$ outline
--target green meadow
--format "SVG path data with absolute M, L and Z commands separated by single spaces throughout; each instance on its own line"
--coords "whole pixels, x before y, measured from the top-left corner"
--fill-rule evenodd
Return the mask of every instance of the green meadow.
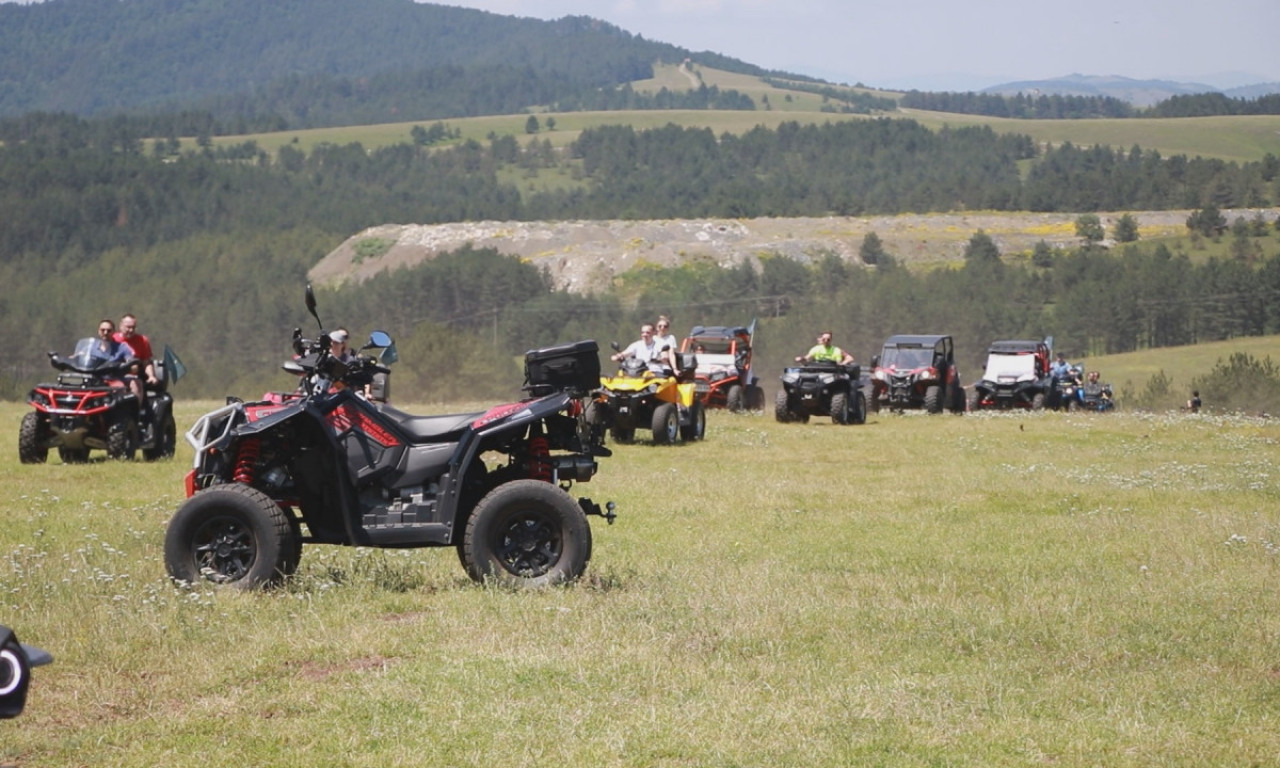
M 251 593 L 174 586 L 163 573 L 161 545 L 192 457 L 184 442 L 173 461 L 19 465 L 15 437 L 25 404 L 0 403 L 0 428 L 12 436 L 0 449 L 0 620 L 57 658 L 37 671 L 26 714 L 0 725 L 0 763 L 27 766 L 315 765 L 884 766 L 1144 766 L 1269 765 L 1280 755 L 1280 472 L 1280 426 L 1267 419 L 1208 413 L 876 415 L 864 426 L 778 424 L 765 415 L 711 414 L 705 442 L 668 447 L 622 445 L 576 493 L 619 504 L 615 526 L 593 518 L 595 552 L 584 580 L 562 588 L 517 592 L 470 583 L 452 551 L 305 548 L 298 577 L 275 591 Z M 180 429 L 217 403 L 181 402 Z
M 1280 157 L 1280 116 L 1254 116 L 1163 119 L 1023 120 L 903 109 L 886 116 L 914 119 L 935 131 L 945 126 L 989 125 L 994 131 L 1029 135 L 1041 144 L 1107 145 L 1127 150 L 1135 145 L 1170 155 L 1202 156 L 1237 162 L 1259 161 L 1269 153 Z M 786 120 L 803 124 L 865 119 L 870 117 L 822 110 L 840 107 L 837 103 L 824 101 L 821 95 L 769 85 L 757 77 L 698 67 L 693 72 L 699 83 L 748 94 L 759 104 L 757 111 L 682 110 L 551 113 L 534 109 L 543 129 L 534 134 L 526 133 L 527 114 L 440 120 L 461 133 L 460 141 L 471 139 L 483 142 L 491 135 L 513 135 L 523 141 L 546 140 L 556 147 L 567 146 L 585 129 L 606 125 L 629 125 L 641 130 L 672 124 L 710 129 L 715 133 L 742 134 L 758 126 L 773 129 Z M 272 155 L 287 143 L 306 151 L 321 143 L 345 144 L 357 141 L 368 149 L 411 141 L 410 132 L 414 125 L 430 125 L 434 120 L 375 125 L 301 130 L 214 138 L 216 145 L 230 145 L 252 140 Z M 675 67 L 659 65 L 653 79 L 632 83 L 637 91 L 679 90 L 694 87 L 688 75 Z M 888 98 L 901 94 L 835 85 L 836 90 L 867 92 Z M 548 117 L 555 119 L 554 129 L 545 128 Z

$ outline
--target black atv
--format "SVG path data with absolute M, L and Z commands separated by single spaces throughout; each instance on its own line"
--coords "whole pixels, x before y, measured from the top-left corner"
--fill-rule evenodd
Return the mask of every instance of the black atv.
M 866 419 L 867 403 L 861 384 L 861 368 L 859 364 L 844 365 L 834 362 L 813 361 L 800 366 L 787 368 L 782 375 L 780 388 L 775 399 L 775 419 L 781 423 L 796 421 L 806 424 L 811 416 L 830 416 L 834 424 L 864 424 Z

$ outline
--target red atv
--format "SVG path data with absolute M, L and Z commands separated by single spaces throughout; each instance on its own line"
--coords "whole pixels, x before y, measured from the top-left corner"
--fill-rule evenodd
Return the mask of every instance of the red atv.
M 706 408 L 726 408 L 734 413 L 763 409 L 765 401 L 764 393 L 752 368 L 752 345 L 756 324 L 754 319 L 748 327 L 708 326 L 695 326 L 681 344 L 681 353 L 695 355 L 697 364 L 695 373 L 696 397 Z
M 583 398 L 600 384 L 600 362 L 593 340 L 526 353 L 527 399 L 480 412 L 418 417 L 368 397 L 366 388 L 394 357 L 392 340 L 384 332 L 373 332 L 368 348 L 383 348 L 383 355 L 341 359 L 330 355 L 328 333 L 311 342 L 294 333 L 295 358 L 285 368 L 302 376 L 301 391 L 254 403 L 229 397 L 228 404 L 200 418 L 186 436 L 195 450 L 194 468 L 186 478 L 187 501 L 173 514 L 164 543 L 166 569 L 176 581 L 205 581 L 245 588 L 278 582 L 296 571 L 304 543 L 391 548 L 453 547 L 473 580 L 493 579 L 522 587 L 574 580 L 583 573 L 593 548 L 588 514 L 614 519 L 612 502 L 604 510 L 587 498 L 574 498 L 567 492 L 573 483 L 590 481 L 598 469 L 596 458 L 611 455 L 584 417 Z M 306 306 L 319 323 L 309 286 Z
M 167 378 L 179 378 L 183 369 L 170 349 L 166 347 L 164 360 L 157 360 L 155 367 L 162 384 L 146 392 L 147 403 L 141 405 L 121 380 L 135 361 L 104 362 L 91 357 L 94 338 L 80 339 L 70 358 L 49 352 L 50 363 L 59 372 L 56 382 L 39 384 L 28 394 L 28 400 L 35 410 L 23 416 L 19 434 L 19 458 L 22 463 L 45 463 L 50 448 L 56 448 L 64 463 L 82 463 L 88 460 L 91 449 L 105 450 L 112 459 L 130 459 L 140 448 L 147 461 L 171 457 L 176 447 L 176 427 L 173 415 L 173 398 L 167 391 Z

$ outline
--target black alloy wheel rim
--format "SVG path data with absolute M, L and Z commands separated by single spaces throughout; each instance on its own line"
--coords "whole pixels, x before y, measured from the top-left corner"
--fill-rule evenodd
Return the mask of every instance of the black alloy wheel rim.
M 199 527 L 192 539 L 192 549 L 198 573 L 208 579 L 217 582 L 229 582 L 244 578 L 256 560 L 257 548 L 252 531 L 242 520 L 227 516 L 219 516 L 209 520 Z
M 530 511 L 513 515 L 496 531 L 494 552 L 497 559 L 508 572 L 524 578 L 538 577 L 547 573 L 559 562 L 562 552 L 562 542 L 558 527 L 546 514 Z

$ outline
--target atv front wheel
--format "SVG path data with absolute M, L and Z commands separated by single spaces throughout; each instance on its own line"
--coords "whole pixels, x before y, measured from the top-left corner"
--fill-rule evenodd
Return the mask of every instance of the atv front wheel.
M 653 443 L 667 445 L 674 444 L 680 436 L 679 425 L 679 417 L 677 406 L 673 403 L 663 403 L 655 409 L 652 420 Z
M 690 410 L 689 419 L 689 423 L 680 427 L 681 438 L 687 441 L 699 441 L 703 439 L 705 435 L 706 421 L 706 415 L 704 407 L 701 402 L 695 401 Z
M 746 409 L 745 394 L 743 387 L 737 383 L 729 387 L 726 397 L 726 406 L 729 411 L 733 413 L 741 413 Z
M 165 565 L 169 575 L 176 580 L 194 583 L 201 579 L 241 589 L 251 589 L 276 583 L 287 573 L 296 568 L 300 549 L 286 512 L 267 495 L 248 485 L 233 483 L 213 487 L 196 493 L 179 508 L 170 522 L 164 542 Z
M 789 408 L 789 399 L 785 390 L 779 390 L 775 398 L 775 417 L 777 422 L 782 423 L 786 423 L 792 420 L 792 415 Z
M 941 396 L 941 387 L 936 385 L 927 387 L 924 398 L 924 407 L 927 412 L 931 414 L 936 414 L 941 412 L 943 407 Z
M 1031 409 L 1034 411 L 1039 411 L 1045 408 L 1046 397 L 1044 393 L 1041 392 L 1034 395 L 1031 402 Z
M 504 483 L 488 493 L 477 505 L 468 520 L 460 552 L 464 566 L 471 579 L 478 581 L 491 579 L 516 587 L 538 587 L 576 580 L 584 573 L 590 547 L 590 530 L 582 509 L 565 491 L 552 484 L 537 480 L 522 479 Z
M 120 460 L 133 460 L 135 453 L 135 445 L 134 436 L 137 430 L 135 421 L 128 421 L 113 426 L 108 434 L 106 444 L 108 458 Z
M 849 403 L 847 393 L 841 392 L 837 392 L 832 395 L 830 403 L 830 416 L 834 424 L 845 425 L 849 423 Z
M 32 411 L 25 414 L 21 421 L 19 435 L 18 447 L 20 462 L 24 464 L 46 463 L 49 450 L 45 444 L 45 433 L 48 429 L 41 421 L 38 412 Z

